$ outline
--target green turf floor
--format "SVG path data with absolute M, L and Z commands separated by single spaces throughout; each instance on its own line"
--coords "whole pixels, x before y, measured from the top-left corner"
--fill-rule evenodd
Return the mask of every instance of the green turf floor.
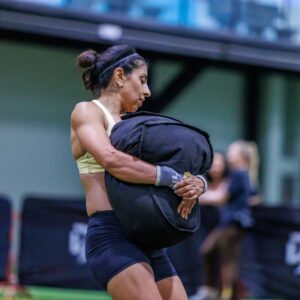
M 107 293 L 103 292 L 92 291 L 82 290 L 71 290 L 65 289 L 49 288 L 31 287 L 26 288 L 27 295 L 20 293 L 11 298 L 4 297 L 5 290 L 0 288 L 0 300 L 41 300 L 97 300 L 111 300 L 111 297 Z M 270 299 L 261 299 L 247 298 L 246 300 L 272 300 Z M 281 300 L 279 299 L 271 299 L 274 300 Z
M 103 292 L 92 291 L 80 290 L 75 290 L 47 288 L 30 287 L 26 291 L 27 295 L 19 293 L 11 299 L 18 300 L 97 300 L 111 300 L 111 297 L 107 293 Z M 9 298 L 4 297 L 5 291 L 3 288 L 0 292 L 0 300 L 5 300 Z

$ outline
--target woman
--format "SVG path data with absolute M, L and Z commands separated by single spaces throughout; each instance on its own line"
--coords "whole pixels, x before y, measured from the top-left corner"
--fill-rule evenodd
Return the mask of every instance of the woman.
M 231 300 L 235 298 L 234 291 L 234 286 L 238 278 L 239 258 L 241 243 L 244 229 L 250 227 L 252 222 L 248 206 L 248 201 L 250 193 L 249 180 L 247 172 L 228 170 L 226 159 L 222 153 L 218 152 L 214 154 L 214 160 L 208 175 L 209 187 L 206 193 L 198 199 L 201 205 L 213 205 L 219 208 L 220 219 L 215 229 L 212 230 L 205 239 L 201 246 L 200 251 L 203 262 L 203 270 L 204 284 L 200 289 L 196 295 L 190 298 L 194 300 L 215 300 L 219 299 L 224 300 Z M 219 266 L 218 264 L 219 273 L 216 274 L 216 254 L 219 259 Z
M 236 170 L 246 171 L 249 173 L 250 185 L 250 192 L 249 205 L 253 206 L 261 204 L 262 200 L 260 195 L 258 181 L 259 158 L 258 149 L 256 143 L 251 141 L 237 140 L 229 145 L 227 153 L 227 158 L 229 165 L 231 169 Z
M 154 251 L 143 251 L 124 235 L 107 196 L 104 179 L 104 170 L 123 181 L 139 184 L 152 184 L 174 188 L 177 195 L 183 198 L 178 208 L 182 217 L 187 218 L 197 199 L 203 193 L 204 185 L 202 180 L 194 176 L 181 180 L 182 176 L 172 169 L 164 166 L 155 166 L 117 150 L 111 144 L 109 137 L 114 124 L 121 121 L 121 115 L 127 112 L 135 112 L 151 94 L 147 84 L 147 65 L 144 59 L 131 48 L 125 45 L 117 45 L 107 49 L 104 53 L 99 54 L 92 50 L 84 52 L 78 57 L 78 65 L 84 69 L 83 80 L 86 89 L 91 90 L 95 99 L 90 102 L 81 102 L 76 105 L 71 117 L 71 135 L 72 153 L 77 162 L 80 174 L 80 178 L 86 195 L 87 212 L 90 217 L 86 239 L 86 251 L 87 261 L 96 280 L 106 288 L 113 298 L 118 300 L 127 299 L 152 299 L 187 299 L 184 288 L 164 250 Z

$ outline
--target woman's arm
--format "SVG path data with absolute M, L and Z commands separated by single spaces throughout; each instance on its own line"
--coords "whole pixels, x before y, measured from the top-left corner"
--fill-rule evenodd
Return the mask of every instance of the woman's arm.
M 77 104 L 71 116 L 71 124 L 83 148 L 93 156 L 98 163 L 114 176 L 121 180 L 133 183 L 150 184 L 155 184 L 156 178 L 156 167 L 137 158 L 117 150 L 112 145 L 106 131 L 105 126 L 104 115 L 95 110 L 92 103 L 87 102 L 82 102 Z

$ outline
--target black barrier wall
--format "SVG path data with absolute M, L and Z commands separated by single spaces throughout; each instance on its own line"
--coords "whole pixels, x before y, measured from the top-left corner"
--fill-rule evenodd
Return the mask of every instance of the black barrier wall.
M 2 196 L 0 196 L 0 281 L 6 281 L 7 279 L 8 259 L 9 255 L 10 243 L 10 235 L 11 225 L 12 209 L 10 201 L 6 198 Z
M 84 201 L 78 201 L 51 199 L 29 198 L 25 200 L 22 216 L 21 244 L 19 266 L 19 276 L 21 284 L 86 289 L 100 289 L 91 276 L 85 263 L 84 247 L 87 224 L 87 219 Z M 244 239 L 243 248 L 241 256 L 241 281 L 248 295 L 256 297 L 269 297 L 295 300 L 299 300 L 300 286 L 300 209 L 278 207 L 274 208 L 264 207 L 258 207 L 253 210 L 253 215 L 256 222 L 254 227 L 247 233 Z M 216 223 L 218 217 L 215 208 L 202 208 L 202 227 L 190 238 L 183 242 L 168 249 L 170 257 L 189 295 L 193 293 L 201 283 L 201 264 L 198 251 L 203 239 Z
M 300 209 L 289 207 L 258 207 L 253 210 L 253 216 L 255 220 L 255 226 L 246 233 L 242 245 L 241 261 L 240 284 L 243 289 L 243 295 L 255 297 L 300 300 Z M 201 229 L 190 239 L 169 249 L 169 254 L 187 290 L 188 294 L 193 294 L 202 283 L 201 280 L 202 275 L 201 264 L 199 253 L 199 248 L 207 233 L 213 228 L 216 218 L 216 210 L 205 208 L 201 211 L 205 221 Z
M 245 240 L 241 265 L 242 269 L 242 275 L 249 288 L 253 288 L 254 293 L 262 297 L 269 297 L 298 300 L 300 299 L 300 209 L 291 207 L 257 207 L 253 212 L 256 224 Z
M 32 198 L 25 199 L 22 214 L 22 223 L 20 247 L 19 270 L 19 280 L 21 284 L 28 285 L 32 285 L 81 289 L 101 289 L 92 277 L 86 265 L 85 254 L 85 237 L 88 219 L 86 213 L 85 206 L 85 202 L 81 200 L 47 199 Z

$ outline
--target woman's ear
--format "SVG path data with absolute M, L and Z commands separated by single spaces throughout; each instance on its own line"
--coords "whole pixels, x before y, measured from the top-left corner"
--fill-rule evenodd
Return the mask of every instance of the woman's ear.
M 122 88 L 124 84 L 124 82 L 125 76 L 124 71 L 121 67 L 117 67 L 114 71 L 114 77 L 116 84 L 118 88 Z

